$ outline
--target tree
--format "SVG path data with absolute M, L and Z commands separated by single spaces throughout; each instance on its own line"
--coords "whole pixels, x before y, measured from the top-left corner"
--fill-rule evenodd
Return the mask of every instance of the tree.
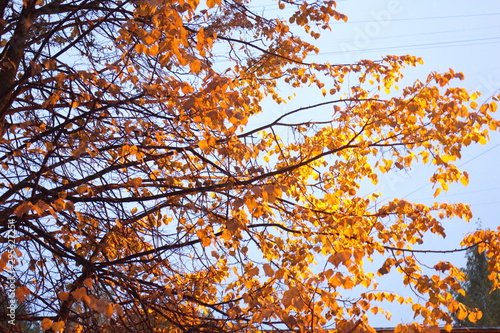
M 7 332 L 12 333 L 16 332 L 25 333 L 41 333 L 40 327 L 38 324 L 33 322 L 13 319 L 11 317 L 7 320 L 3 320 L 0 324 L 0 332 Z M 7 293 L 4 289 L 0 289 L 0 310 L 2 314 L 6 314 L 10 312 L 9 305 L 9 298 Z M 23 303 L 16 306 L 15 317 L 13 318 L 21 318 L 25 316 L 30 314 L 29 310 L 26 307 L 27 303 Z M 12 325 L 12 320 L 14 320 L 14 325 Z
M 478 308 L 482 313 L 481 318 L 476 322 L 469 321 L 468 318 L 459 319 L 455 318 L 456 323 L 461 326 L 466 326 L 491 327 L 500 326 L 500 319 L 498 315 L 500 312 L 500 289 L 493 290 L 492 281 L 487 277 L 491 274 L 488 268 L 489 261 L 485 254 L 478 251 L 478 247 L 476 246 L 467 250 L 467 263 L 464 272 L 468 275 L 468 280 L 462 283 L 462 287 L 466 292 L 465 296 L 461 294 L 455 294 L 456 299 L 460 302 L 471 308 Z M 491 265 L 496 264 L 492 260 Z
M 20 288 L 29 288 L 29 313 L 22 320 L 39 323 L 46 331 L 104 331 L 234 332 L 284 328 L 320 332 L 332 327 L 342 332 L 371 331 L 366 314 L 384 311 L 373 302 L 386 300 L 410 305 L 423 326 L 453 322 L 449 311 L 474 318 L 475 312 L 456 301 L 448 290 L 459 291 L 464 275 L 448 262 L 437 262 L 432 276 L 421 271 L 417 256 L 425 253 L 412 249 L 428 231 L 445 237 L 442 219 L 455 217 L 471 219 L 468 205 L 439 203 L 429 206 L 396 198 L 385 203 L 377 203 L 378 193 L 361 194 L 360 183 L 367 178 L 376 183 L 380 174 L 396 169 L 410 169 L 417 161 L 435 165 L 436 196 L 452 182 L 468 183 L 468 175 L 454 165 L 465 145 L 487 142 L 489 130 L 496 131 L 500 124 L 490 115 L 498 108 L 493 100 L 477 105 L 477 94 L 451 85 L 451 80 L 464 78 L 459 72 L 431 73 L 424 82 L 418 81 L 394 93 L 405 66 L 417 66 L 422 60 L 412 56 L 388 56 L 376 61 L 365 60 L 350 64 L 314 63 L 308 56 L 319 51 L 312 43 L 333 21 L 348 18 L 335 10 L 335 1 L 273 1 L 280 14 L 274 17 L 253 10 L 249 0 L 139 0 L 103 1 L 88 0 L 14 1 L 2 1 L 0 96 L 1 221 L 16 218 L 16 246 L 22 251 Z M 265 102 L 285 103 L 288 96 L 281 95 L 282 87 L 317 87 L 319 99 L 254 129 L 247 127 L 253 115 L 266 111 Z M 395 268 L 401 273 L 402 281 L 413 288 L 423 302 L 377 290 L 376 278 Z M 464 240 L 462 249 L 480 243 L 493 262 L 490 268 L 499 272 L 500 231 L 479 231 Z M 385 260 L 379 270 L 370 271 L 361 263 L 383 255 Z M 354 298 L 349 292 L 356 286 L 367 288 Z M 494 287 L 498 286 L 498 274 L 493 276 Z

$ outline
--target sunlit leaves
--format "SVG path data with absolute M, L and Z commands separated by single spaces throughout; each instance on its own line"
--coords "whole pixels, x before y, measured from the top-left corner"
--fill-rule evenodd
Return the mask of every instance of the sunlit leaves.
M 37 312 L 51 315 L 40 323 L 45 331 L 90 325 L 96 331 L 148 330 L 151 326 L 165 332 L 250 330 L 283 328 L 319 332 L 330 326 L 342 331 L 370 331 L 367 314 L 390 316 L 378 302 L 407 303 L 426 326 L 450 320 L 444 309 L 477 319 L 478 314 L 453 302 L 448 290 L 460 291 L 457 282 L 465 277 L 449 263 L 439 262 L 428 275 L 413 247 L 425 245 L 424 234 L 431 233 L 445 237 L 443 218 L 471 219 L 470 207 L 462 204 L 419 204 L 400 199 L 381 201 L 382 193 L 365 190 L 365 179 L 374 184 L 395 172 L 407 172 L 418 163 L 429 164 L 435 171 L 431 178 L 437 195 L 453 183 L 468 184 L 469 175 L 457 167 L 463 148 L 475 143 L 485 144 L 500 124 L 490 115 L 498 108 L 494 102 L 480 102 L 479 95 L 452 85 L 464 75 L 457 72 L 435 73 L 406 87 L 401 86 L 402 68 L 423 62 L 414 56 L 388 56 L 378 61 L 363 60 L 355 64 L 306 63 L 318 49 L 307 41 L 317 39 L 332 20 L 346 21 L 348 17 L 336 11 L 334 1 L 274 2 L 281 16 L 250 10 L 252 2 L 194 1 L 152 1 L 133 3 L 106 3 L 97 7 L 81 3 L 59 8 L 69 22 L 47 26 L 46 22 L 61 19 L 49 10 L 36 17 L 27 52 L 19 63 L 14 97 L 8 91 L 0 98 L 10 112 L 0 144 L 2 164 L 2 206 L 5 217 L 17 216 L 21 241 L 29 259 L 29 277 L 17 293 L 20 300 L 30 296 L 31 289 L 45 302 L 34 302 Z M 259 112 L 272 117 L 272 101 L 282 105 L 297 93 L 281 93 L 288 88 L 311 87 L 311 100 L 272 119 L 253 119 Z M 417 292 L 422 303 L 388 292 L 377 292 L 377 281 L 389 274 L 400 274 L 402 282 Z M 464 247 L 476 243 L 489 254 L 492 271 L 498 271 L 498 236 L 496 232 L 471 234 L 464 242 Z M 397 329 L 404 332 L 419 328 L 411 324 Z M 23 64 L 30 64 L 31 70 L 21 74 Z M 7 270 L 8 252 L 0 263 Z M 491 278 L 498 287 L 499 276 L 492 273 Z
M 209 232 L 205 229 L 200 229 L 195 232 L 201 241 L 202 245 L 205 247 L 209 246 L 211 244 L 211 240 L 209 236 Z

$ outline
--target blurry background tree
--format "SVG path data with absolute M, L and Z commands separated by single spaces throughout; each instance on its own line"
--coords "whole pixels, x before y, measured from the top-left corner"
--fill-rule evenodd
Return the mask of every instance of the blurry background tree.
M 470 321 L 466 318 L 462 320 L 455 317 L 457 325 L 468 327 L 496 327 L 500 326 L 500 289 L 493 290 L 493 283 L 488 277 L 491 273 L 488 268 L 488 259 L 485 254 L 478 251 L 478 246 L 475 246 L 467 251 L 467 266 L 462 270 L 468 275 L 468 280 L 461 283 L 466 295 L 454 293 L 457 300 L 471 308 L 478 308 L 482 313 L 482 317 L 475 323 Z
M 6 318 L 2 316 L 2 322 L 0 322 L 0 332 L 4 333 L 5 332 L 14 333 L 12 332 L 29 333 L 40 333 L 41 329 L 39 324 L 33 321 L 28 321 L 24 320 L 26 315 L 32 317 L 32 312 L 28 309 L 26 303 L 20 303 L 16 308 L 15 314 L 15 318 L 17 318 L 17 321 L 11 317 Z M 10 312 L 9 305 L 9 299 L 7 294 L 7 290 L 2 288 L 0 291 L 0 313 L 3 315 Z M 13 320 L 17 325 L 13 325 L 8 322 Z
M 120 1 L 70 0 L 6 0 L 0 4 L 0 130 L 0 233 L 8 232 L 7 219 L 16 218 L 16 246 L 22 253 L 16 290 L 17 300 L 30 303 L 21 321 L 39 323 L 44 331 L 127 332 L 233 332 L 281 329 L 321 332 L 332 327 L 342 332 L 371 331 L 368 313 L 385 313 L 379 302 L 398 302 L 411 307 L 421 326 L 452 323 L 450 311 L 474 321 L 476 313 L 453 299 L 449 289 L 458 291 L 464 275 L 449 262 L 436 262 L 433 274 L 423 273 L 418 257 L 430 251 L 412 249 L 429 232 L 445 237 L 442 219 L 457 217 L 468 220 L 472 215 L 467 205 L 438 203 L 428 206 L 397 198 L 379 203 L 379 193 L 359 193 L 362 180 L 377 183 L 379 175 L 394 169 L 409 170 L 417 161 L 433 165 L 436 195 L 454 182 L 468 183 L 468 175 L 454 165 L 466 145 L 488 142 L 488 131 L 496 131 L 500 124 L 490 115 L 498 108 L 492 100 L 478 106 L 477 94 L 452 85 L 452 80 L 464 78 L 459 72 L 431 73 L 426 80 L 395 90 L 404 66 L 417 66 L 422 59 L 407 55 L 343 64 L 309 62 L 308 54 L 319 52 L 313 44 L 333 20 L 344 21 L 348 18 L 335 10 L 335 1 L 274 1 L 275 10 L 254 12 L 248 0 L 126 0 Z M 285 87 L 317 89 L 319 99 L 254 129 L 247 126 L 251 117 L 264 111 L 264 102 L 284 103 L 290 97 L 279 93 Z M 463 240 L 464 248 L 480 242 L 493 261 L 489 268 L 498 272 L 500 264 L 500 231 L 479 231 Z M 378 292 L 376 278 L 393 269 L 400 273 L 402 282 L 414 289 L 419 301 L 390 292 Z M 367 268 L 362 263 L 384 257 L 379 269 Z M 0 268 L 9 268 L 3 255 Z

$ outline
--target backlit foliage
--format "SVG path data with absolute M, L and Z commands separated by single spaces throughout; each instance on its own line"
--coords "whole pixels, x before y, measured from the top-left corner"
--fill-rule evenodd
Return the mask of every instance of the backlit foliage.
M 428 206 L 399 199 L 376 203 L 380 194 L 360 192 L 361 181 L 377 182 L 380 175 L 395 169 L 408 170 L 416 163 L 432 164 L 437 195 L 455 181 L 467 185 L 468 175 L 454 166 L 464 146 L 488 141 L 488 130 L 496 131 L 500 123 L 490 116 L 497 108 L 495 102 L 478 104 L 476 95 L 449 82 L 464 77 L 460 72 L 431 73 L 426 80 L 395 90 L 404 66 L 417 66 L 422 60 L 412 56 L 389 56 L 376 61 L 364 60 L 354 64 L 314 63 L 315 39 L 335 21 L 344 21 L 348 18 L 335 10 L 335 1 L 275 1 L 265 10 L 250 0 L 135 0 L 113 1 L 77 0 L 13 0 L 1 2 L 0 141 L 0 192 L 2 232 L 7 232 L 6 220 L 16 217 L 17 247 L 22 254 L 15 297 L 29 303 L 30 312 L 17 319 L 38 322 L 44 330 L 78 332 L 231 332 L 288 329 L 307 331 L 372 332 L 366 314 L 385 313 L 378 301 L 399 302 L 413 308 L 417 321 L 426 326 L 451 323 L 450 311 L 473 319 L 479 315 L 454 300 L 450 291 L 459 291 L 464 275 L 449 262 L 437 262 L 432 273 L 422 271 L 414 245 L 422 243 L 424 232 L 446 236 L 441 220 L 456 217 L 468 220 L 472 214 L 465 204 L 438 204 Z M 317 89 L 319 99 L 305 101 L 304 106 L 256 128 L 247 125 L 254 115 L 268 111 L 266 106 L 287 101 L 282 87 Z M 491 278 L 498 287 L 500 248 L 499 231 L 479 231 L 463 241 L 464 248 L 477 243 L 491 260 Z M 400 273 L 402 282 L 415 290 L 416 300 L 377 290 L 376 279 L 392 270 Z M 362 265 L 374 257 L 381 263 L 374 269 Z M 7 255 L 0 260 L 3 277 L 7 277 Z M 419 328 L 414 324 L 396 328 L 400 333 Z M 328 118 L 314 119 L 315 114 L 327 114 Z

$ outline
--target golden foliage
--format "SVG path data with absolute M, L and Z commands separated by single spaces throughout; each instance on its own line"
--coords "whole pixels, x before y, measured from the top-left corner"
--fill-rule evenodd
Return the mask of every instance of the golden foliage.
M 29 268 L 23 285 L 16 290 L 18 301 L 29 300 L 32 312 L 47 315 L 40 323 L 44 331 L 116 332 L 125 330 L 164 332 L 228 332 L 286 328 L 301 331 L 373 332 L 367 314 L 390 315 L 379 302 L 397 302 L 411 307 L 420 324 L 398 325 L 397 332 L 417 332 L 440 323 L 451 324 L 450 311 L 462 318 L 479 319 L 481 314 L 456 302 L 449 291 L 463 292 L 458 283 L 466 277 L 449 262 L 437 262 L 431 273 L 425 273 L 417 257 L 425 252 L 412 249 L 428 232 L 445 237 L 442 219 L 470 219 L 472 215 L 467 204 L 422 205 L 401 199 L 379 202 L 380 193 L 361 194 L 361 182 L 367 178 L 375 185 L 384 173 L 411 169 L 417 162 L 433 165 L 436 196 L 454 182 L 468 185 L 469 175 L 455 166 L 465 146 L 487 143 L 489 132 L 498 130 L 500 123 L 491 116 L 498 108 L 493 100 L 480 104 L 477 94 L 452 85 L 463 73 L 435 73 L 400 90 L 399 95 L 389 94 L 401 80 L 404 66 L 418 66 L 423 60 L 412 56 L 388 56 L 377 61 L 363 60 L 353 64 L 313 63 L 308 56 L 319 51 L 312 43 L 334 20 L 347 21 L 347 17 L 335 10 L 335 1 L 275 2 L 281 17 L 265 17 L 251 9 L 252 1 L 197 0 L 47 3 L 26 0 L 23 10 L 5 9 L 11 23 L 20 27 L 4 36 L 2 62 L 9 63 L 0 74 L 1 141 L 0 212 L 3 221 L 13 216 Z M 317 102 L 286 113 L 255 129 L 247 125 L 259 114 L 268 111 L 270 103 L 285 104 L 289 97 L 282 94 L 283 86 L 317 88 Z M 499 287 L 500 231 L 479 231 L 463 240 L 464 248 L 476 244 L 489 256 L 495 289 Z M 377 278 L 395 272 L 424 302 L 377 289 Z M 328 118 L 312 119 L 315 113 L 328 113 Z M 380 268 L 365 264 L 382 258 Z M 1 267 L 5 270 L 7 259 L 2 256 Z

